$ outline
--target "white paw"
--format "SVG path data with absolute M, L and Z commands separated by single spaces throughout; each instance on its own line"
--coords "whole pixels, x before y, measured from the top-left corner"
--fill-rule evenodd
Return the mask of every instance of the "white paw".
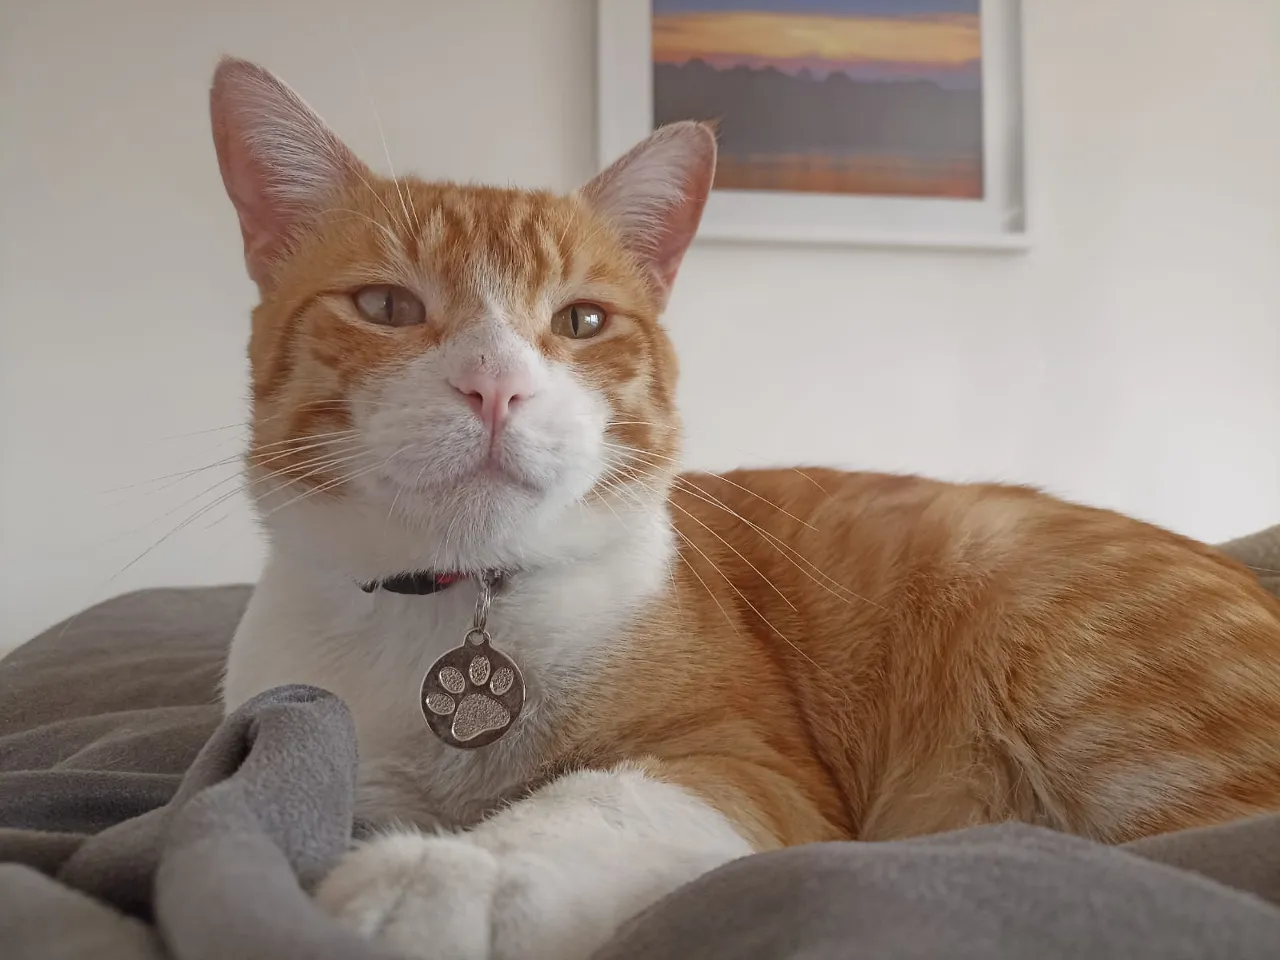
M 397 834 L 375 840 L 347 854 L 316 891 L 319 906 L 362 936 L 379 941 L 404 957 L 437 960 L 491 960 L 491 908 L 500 870 L 494 856 L 464 838 Z
M 726 861 L 750 852 L 750 846 L 718 812 L 679 788 L 627 768 L 614 772 L 578 772 L 557 780 L 462 835 L 393 834 L 364 845 L 347 855 L 320 887 L 315 896 L 321 907 L 357 932 L 406 957 L 439 960 L 587 960 L 628 918 L 685 882 Z
M 404 833 L 381 838 L 350 852 L 321 884 L 315 895 L 319 906 L 357 933 L 407 958 L 430 960 L 586 960 L 608 937 L 620 921 L 667 889 L 665 885 L 637 903 L 610 883 L 620 864 L 614 862 L 607 871 L 578 872 L 582 854 L 569 843 L 555 845 L 557 856 L 516 847 L 490 851 L 467 834 L 439 836 Z

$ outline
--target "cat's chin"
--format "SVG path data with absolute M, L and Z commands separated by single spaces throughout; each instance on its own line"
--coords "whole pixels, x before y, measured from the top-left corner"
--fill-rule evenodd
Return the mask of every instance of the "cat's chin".
M 448 487 L 409 487 L 389 480 L 375 481 L 374 499 L 384 504 L 389 512 L 414 526 L 434 526 L 444 519 L 455 525 L 465 524 L 483 529 L 539 511 L 548 498 L 547 492 L 496 470 L 484 470 L 469 477 L 464 481 Z
M 470 572 L 492 569 L 526 569 L 607 556 L 613 548 L 639 552 L 661 564 L 670 525 L 663 498 L 646 487 L 627 490 L 611 502 L 560 485 L 548 496 L 499 478 L 489 477 L 487 481 L 466 483 L 450 491 L 425 493 L 384 482 L 352 484 L 340 498 L 306 497 L 282 509 L 260 499 L 257 506 L 268 530 L 273 552 L 303 566 L 337 571 L 341 579 L 362 580 L 418 569 Z
M 361 497 L 377 512 L 457 558 L 452 563 L 490 563 L 495 552 L 501 553 L 508 549 L 525 550 L 524 539 L 555 521 L 581 497 L 575 486 L 561 482 L 544 486 L 492 465 L 484 465 L 452 485 L 409 486 L 389 477 L 371 478 Z

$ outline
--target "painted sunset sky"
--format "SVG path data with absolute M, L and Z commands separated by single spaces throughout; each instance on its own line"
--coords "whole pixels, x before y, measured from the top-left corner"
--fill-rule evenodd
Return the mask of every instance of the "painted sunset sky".
M 980 0 L 653 0 L 653 121 L 659 125 L 683 119 L 715 120 L 720 152 L 714 187 L 721 189 L 977 199 L 984 195 Z
M 697 59 L 721 69 L 735 66 L 772 67 L 794 75 L 802 71 L 819 78 L 836 71 L 866 82 L 924 78 L 949 89 L 978 89 L 981 75 L 980 0 L 653 0 L 653 58 L 656 63 L 678 65 Z

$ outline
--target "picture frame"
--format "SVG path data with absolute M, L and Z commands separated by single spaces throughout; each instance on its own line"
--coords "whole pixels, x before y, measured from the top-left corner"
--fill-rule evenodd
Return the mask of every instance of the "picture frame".
M 980 61 L 970 66 L 980 74 L 980 147 L 971 193 L 965 196 L 898 195 L 887 193 L 797 191 L 777 188 L 730 189 L 717 184 L 707 204 L 698 236 L 704 240 L 745 242 L 806 243 L 1015 252 L 1028 250 L 1031 242 L 1026 121 L 1027 84 L 1024 45 L 1026 8 L 1020 0 L 979 0 Z M 654 130 L 655 120 L 654 0 L 598 0 L 597 88 L 598 159 L 601 169 Z M 761 0 L 740 4 L 745 9 L 804 7 L 803 2 Z M 659 7 L 680 6 L 679 0 L 656 0 Z M 707 3 L 714 11 L 736 5 Z

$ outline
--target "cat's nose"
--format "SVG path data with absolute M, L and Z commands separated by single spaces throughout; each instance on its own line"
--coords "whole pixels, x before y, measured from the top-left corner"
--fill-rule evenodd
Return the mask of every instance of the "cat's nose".
M 450 378 L 449 382 L 465 400 L 494 436 L 500 432 L 514 408 L 534 393 L 532 379 L 524 372 L 510 372 L 495 374 L 474 370 Z

